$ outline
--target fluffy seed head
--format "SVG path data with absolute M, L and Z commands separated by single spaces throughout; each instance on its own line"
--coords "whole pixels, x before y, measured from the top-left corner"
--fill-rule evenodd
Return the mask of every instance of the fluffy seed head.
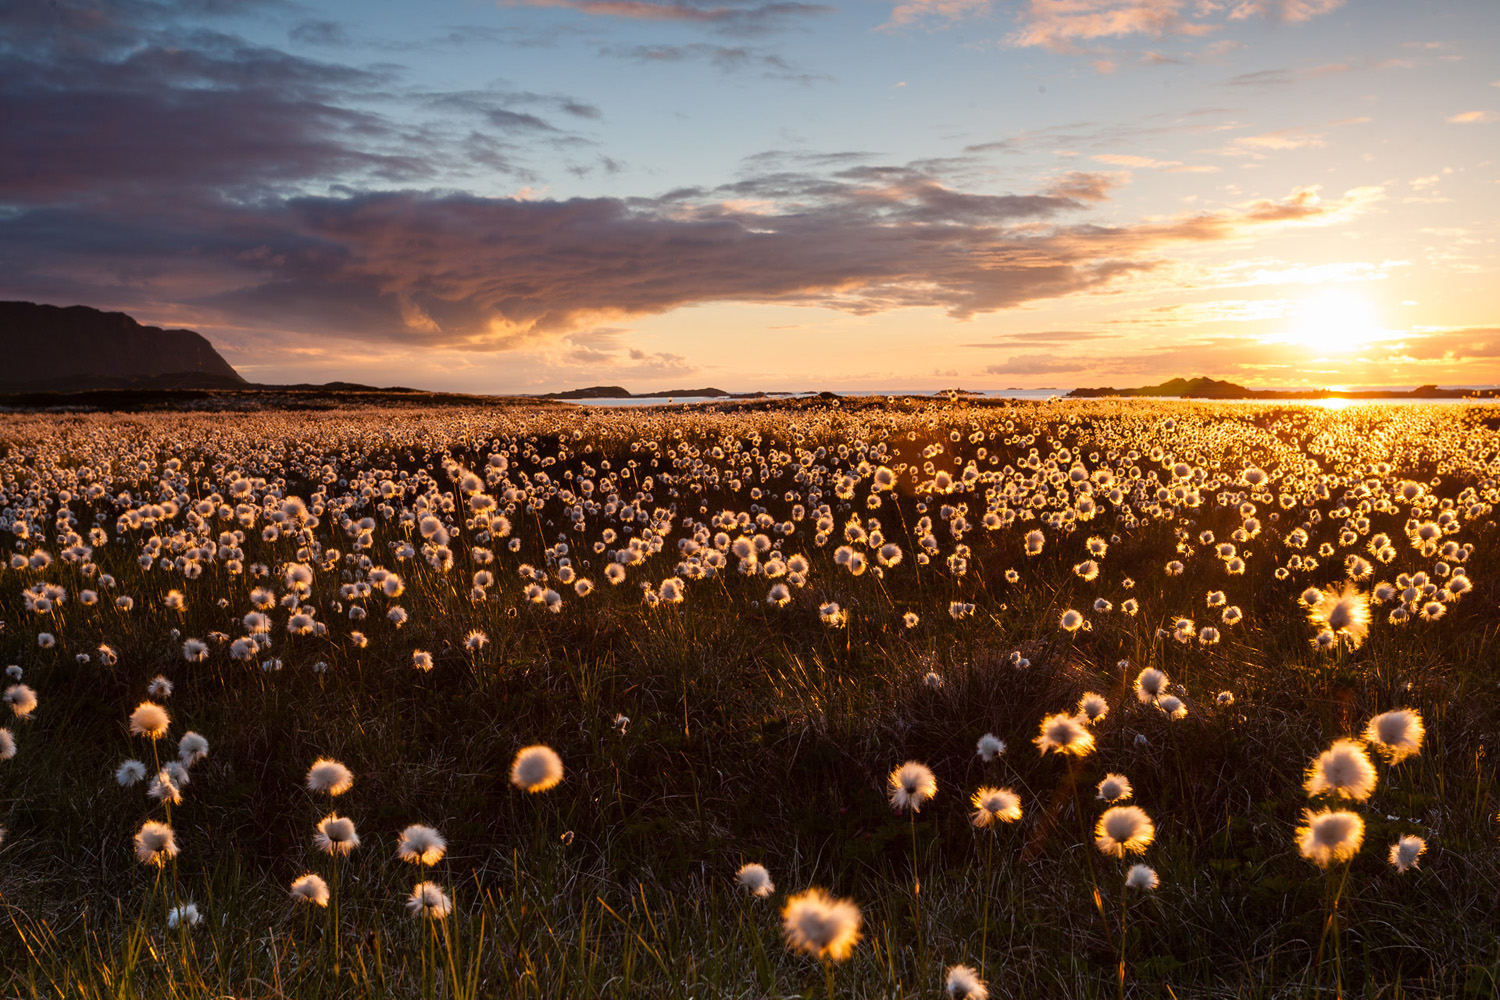
M 1100 818 L 1095 829 L 1096 845 L 1102 853 L 1122 859 L 1128 853 L 1142 854 L 1154 839 L 1155 832 L 1153 822 L 1143 810 L 1135 806 L 1115 806 L 1107 810 Z
M 439 885 L 430 881 L 424 881 L 416 884 L 406 904 L 408 909 L 413 915 L 424 917 L 431 920 L 443 920 L 452 912 L 452 902 Z
M 1105 718 L 1109 710 L 1109 704 L 1103 696 L 1094 692 L 1087 692 L 1080 698 L 1077 708 L 1079 717 L 1091 725 Z
M 1159 879 L 1155 870 L 1144 864 L 1137 863 L 1131 866 L 1126 875 L 1125 884 L 1127 888 L 1149 891 L 1154 890 L 1159 886 Z
M 1323 868 L 1352 859 L 1361 847 L 1364 833 L 1364 823 L 1360 816 L 1352 812 L 1323 810 L 1316 813 L 1309 811 L 1304 814 L 1304 824 L 1296 830 L 1299 850 L 1303 857 Z
M 203 918 L 199 908 L 194 904 L 189 902 L 172 908 L 168 913 L 167 924 L 170 929 L 175 929 L 180 926 L 195 927 L 202 923 Z
M 1166 692 L 1168 681 L 1167 675 L 1158 669 L 1149 667 L 1142 670 L 1137 677 L 1135 684 L 1135 689 L 1138 700 L 1143 703 L 1150 703 Z
M 955 965 L 946 970 L 945 989 L 951 1000 L 988 1000 L 989 995 L 986 982 L 980 979 L 975 969 L 965 965 Z
M 1419 754 L 1425 734 L 1425 728 L 1420 714 L 1411 709 L 1398 709 L 1375 716 L 1365 730 L 1365 738 L 1392 765 L 1398 764 L 1409 756 Z
M 924 765 L 910 760 L 892 771 L 889 777 L 889 799 L 891 807 L 899 812 L 909 808 L 914 812 L 919 812 L 923 804 L 936 794 L 937 785 L 935 774 Z
M 1340 739 L 1316 759 L 1309 768 L 1304 786 L 1308 796 L 1329 795 L 1355 801 L 1366 801 L 1375 790 L 1377 777 L 1374 767 L 1362 746 L 1352 740 Z
M 564 773 L 562 761 L 555 751 L 545 745 L 539 744 L 525 747 L 516 754 L 510 773 L 510 780 L 515 786 L 529 793 L 544 792 L 558 785 L 563 779 Z
M 1413 835 L 1406 835 L 1390 847 L 1389 854 L 1389 863 L 1399 872 L 1404 873 L 1413 868 L 1419 867 L 1418 860 L 1425 851 L 1427 846 L 1423 838 Z
M 129 715 L 129 727 L 132 735 L 143 736 L 153 740 L 159 739 L 165 735 L 170 725 L 169 715 L 164 708 L 150 701 L 144 701 Z
M 179 851 L 172 828 L 167 824 L 147 819 L 134 837 L 136 856 L 141 863 L 163 867 L 171 859 L 177 856 Z
M 815 887 L 790 897 L 783 909 L 783 928 L 787 946 L 818 958 L 842 961 L 848 957 L 860 939 L 861 912 L 851 900 L 833 898 L 820 889 Z
M 1051 752 L 1082 757 L 1092 752 L 1095 746 L 1093 734 L 1074 717 L 1066 713 L 1060 713 L 1043 718 L 1040 727 L 1040 735 L 1033 740 L 1041 753 Z
M 354 779 L 352 773 L 346 766 L 335 760 L 327 758 L 320 758 L 311 765 L 306 777 L 306 787 L 315 794 L 341 795 L 351 789 Z
M 1019 796 L 1008 788 L 980 787 L 971 798 L 971 803 L 976 809 L 970 816 L 974 827 L 985 828 L 997 823 L 1014 823 L 1022 817 L 1022 808 Z
M 330 897 L 329 887 L 323 878 L 316 874 L 308 873 L 298 878 L 292 883 L 290 891 L 293 900 L 300 903 L 322 907 L 327 907 Z
M 313 844 L 320 850 L 331 855 L 339 854 L 348 855 L 361 844 L 354 823 L 350 819 L 331 813 L 317 823 Z
M 397 852 L 401 860 L 427 866 L 435 864 L 443 858 L 446 848 L 446 841 L 434 828 L 419 824 L 411 824 L 401 832 Z
M 208 757 L 209 742 L 201 735 L 193 731 L 188 731 L 179 739 L 178 754 L 179 761 L 185 764 L 191 764 Z
M 985 733 L 979 740 L 977 744 L 978 755 L 986 762 L 993 760 L 997 756 L 1004 753 L 1006 749 L 1006 744 L 991 733 Z
M 1125 776 L 1114 773 L 1109 773 L 1097 784 L 1097 798 L 1107 802 L 1119 802 L 1130 798 L 1133 794 L 1133 790 L 1129 781 Z
M 768 870 L 762 865 L 755 863 L 749 863 L 742 866 L 738 871 L 736 876 L 737 884 L 749 894 L 757 898 L 766 898 L 774 891 L 775 887 Z

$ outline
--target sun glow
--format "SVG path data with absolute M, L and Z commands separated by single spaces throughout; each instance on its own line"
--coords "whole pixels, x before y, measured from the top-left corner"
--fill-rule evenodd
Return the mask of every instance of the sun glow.
M 1372 303 L 1359 294 L 1341 290 L 1333 290 L 1318 293 L 1303 301 L 1293 312 L 1288 337 L 1292 342 L 1306 346 L 1321 356 L 1340 356 L 1355 353 L 1382 335 L 1379 317 Z

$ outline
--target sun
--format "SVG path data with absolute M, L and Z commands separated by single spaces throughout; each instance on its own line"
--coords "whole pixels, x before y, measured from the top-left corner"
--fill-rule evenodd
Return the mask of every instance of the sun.
M 1305 299 L 1292 310 L 1288 336 L 1291 341 L 1306 346 L 1322 356 L 1337 356 L 1353 354 L 1381 336 L 1382 332 L 1377 311 L 1370 301 L 1357 293 L 1341 290 L 1330 290 L 1317 293 Z

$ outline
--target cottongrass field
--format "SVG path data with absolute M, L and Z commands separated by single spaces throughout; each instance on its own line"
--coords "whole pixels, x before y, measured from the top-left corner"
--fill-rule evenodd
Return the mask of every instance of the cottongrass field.
M 7 665 L 0 746 L 0 997 L 969 997 L 1489 997 L 1500 993 L 1500 789 L 1490 757 L 1500 719 L 1495 508 L 1500 491 L 1500 413 L 1488 406 L 1271 406 L 1120 401 L 985 403 L 908 399 L 617 410 L 565 406 L 337 408 L 317 413 L 9 414 L 0 419 L 0 665 Z

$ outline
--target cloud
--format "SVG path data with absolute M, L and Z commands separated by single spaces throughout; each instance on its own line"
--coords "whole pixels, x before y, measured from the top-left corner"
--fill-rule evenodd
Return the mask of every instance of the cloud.
M 598 118 L 599 110 L 563 96 L 500 91 L 427 93 L 405 87 L 398 67 L 359 68 L 304 58 L 205 27 L 173 22 L 170 12 L 214 8 L 214 3 L 155 5 L 115 1 L 97 5 L 60 2 L 50 18 L 21 3 L 23 15 L 0 30 L 0 120 L 7 122 L 6 156 L 0 159 L 0 201 L 135 202 L 150 192 L 212 192 L 248 199 L 314 184 L 436 184 L 484 173 L 529 178 L 523 159 L 534 145 L 565 149 L 588 144 L 581 137 L 546 120 L 549 113 L 584 120 Z M 331 29 L 322 21 L 307 30 L 326 37 Z
M 1293 23 L 1305 21 L 1329 13 L 1343 6 L 1344 0 L 1242 0 L 1229 11 L 1230 20 L 1242 20 L 1254 17 L 1262 17 L 1277 21 Z
M 1160 38 L 1167 35 L 1184 36 L 1201 36 L 1217 30 L 1218 25 L 1206 20 L 1196 20 L 1187 0 L 1071 0 L 1063 4 L 1051 0 L 1029 0 L 1019 28 L 1006 39 L 1014 47 L 1041 47 L 1057 53 L 1078 53 L 1078 43 L 1140 34 Z
M 1454 124 L 1467 124 L 1490 123 L 1500 119 L 1494 111 L 1481 110 L 1459 113 L 1447 117 L 1446 122 Z
M 1417 327 L 1410 335 L 1393 343 L 1382 345 L 1392 360 L 1411 360 L 1429 362 L 1457 362 L 1500 358 L 1500 327 L 1429 328 Z
M 672 64 L 701 60 L 726 73 L 758 69 L 765 78 L 789 80 L 806 83 L 829 77 L 804 72 L 797 69 L 784 57 L 776 53 L 740 45 L 717 45 L 704 43 L 606 46 L 598 51 L 600 55 L 646 64 Z
M 1017 345 L 1030 343 L 1065 344 L 1106 339 L 1117 339 L 1120 334 L 1094 331 L 1064 330 L 1048 330 L 1011 333 L 999 335 L 992 341 L 966 343 L 958 346 L 983 349 L 1016 349 Z
M 1395 58 L 1380 60 L 1364 59 L 1333 63 L 1295 69 L 1266 69 L 1236 75 L 1223 83 L 1227 86 L 1245 88 L 1265 88 L 1290 85 L 1313 79 L 1363 70 L 1410 69 L 1418 65 L 1414 60 Z
M 1124 179 L 1121 175 L 1112 173 L 1082 172 L 1071 172 L 1055 179 L 1044 189 L 1046 194 L 1056 197 L 1081 201 L 1094 202 L 1108 200 L 1110 191 L 1121 184 Z
M 696 24 L 741 34 L 766 32 L 778 29 L 795 20 L 829 13 L 834 9 L 823 5 L 783 0 L 772 2 L 721 3 L 717 4 L 647 0 L 506 0 L 510 5 L 549 8 L 563 8 L 591 15 L 628 20 Z
M 855 184 L 797 187 L 784 179 L 757 185 L 783 191 L 769 210 L 735 210 L 721 198 L 514 200 L 444 192 L 378 191 L 233 203 L 209 200 L 143 203 L 134 214 L 62 207 L 33 208 L 0 217 L 0 294 L 148 311 L 167 302 L 196 311 L 200 324 L 485 351 L 521 348 L 624 319 L 710 302 L 793 303 L 867 314 L 907 307 L 937 308 L 958 319 L 1101 288 L 1121 277 L 1156 270 L 1176 245 L 1236 239 L 1269 228 L 1330 224 L 1352 218 L 1379 195 L 1367 190 L 1324 201 L 1313 188 L 1220 210 L 1120 227 L 1047 220 L 1067 207 L 1046 195 L 990 196 L 949 190 L 934 182 L 906 188 L 904 196 Z
M 1340 8 L 1344 0 L 1188 0 L 1029 0 L 1019 16 L 1019 26 L 1005 40 L 1012 47 L 1039 47 L 1051 52 L 1089 57 L 1098 71 L 1106 74 L 1119 68 L 1122 53 L 1099 46 L 1102 40 L 1138 37 L 1196 39 L 1216 33 L 1233 23 L 1258 16 L 1282 22 L 1301 22 Z M 1167 64 L 1215 59 L 1238 44 L 1222 40 L 1205 52 L 1181 57 L 1151 50 L 1131 56 L 1133 61 L 1149 64 Z
M 563 96 L 508 90 L 419 91 L 405 85 L 396 67 L 354 68 L 296 56 L 172 18 L 184 10 L 242 10 L 226 0 L 171 6 L 128 0 L 98 5 L 107 17 L 65 0 L 58 5 L 23 2 L 0 33 L 0 51 L 12 71 L 0 77 L 0 112 L 11 131 L 0 177 L 0 296 L 123 309 L 210 329 L 274 335 L 298 348 L 348 352 L 413 345 L 470 352 L 532 348 L 576 352 L 576 363 L 629 351 L 618 338 L 583 334 L 689 305 L 730 302 L 808 304 L 861 314 L 921 306 L 959 319 L 1109 287 L 1122 278 L 1157 271 L 1184 244 L 1234 240 L 1262 230 L 1345 222 L 1380 197 L 1374 188 L 1325 199 L 1315 187 L 1210 211 L 1117 225 L 1091 223 L 1086 214 L 1124 178 L 1080 170 L 1026 191 L 993 191 L 962 181 L 976 165 L 962 158 L 889 165 L 857 149 L 816 155 L 772 151 L 744 162 L 745 174 L 731 183 L 643 197 L 513 198 L 462 192 L 457 179 L 497 171 L 525 181 L 527 151 L 585 144 L 561 123 L 597 119 L 598 109 Z M 677 359 L 647 354 L 635 362 L 670 367 Z M 1121 149 L 1121 131 L 1093 133 Z
M 983 374 L 996 375 L 1030 375 L 1075 373 L 1087 370 L 1094 365 L 1088 360 L 1060 358 L 1053 355 L 1031 354 L 1013 356 L 1002 362 L 990 365 L 983 369 Z
M 1291 127 L 1248 136 L 1237 137 L 1225 145 L 1205 152 L 1226 156 L 1247 156 L 1257 159 L 1265 159 L 1271 153 L 1310 148 L 1321 148 L 1327 144 L 1324 132 L 1302 127 Z M 1324 128 L 1330 128 L 1356 124 L 1367 124 L 1372 120 L 1366 116 L 1329 122 Z
M 1162 168 L 1180 165 L 1178 161 L 1160 161 L 1149 157 L 1130 154 L 1101 154 L 1093 157 L 1094 161 L 1136 169 L 1150 167 Z
M 952 24 L 967 17 L 988 12 L 991 8 L 991 0 L 904 0 L 893 8 L 890 18 L 880 29 L 887 30 L 903 27 L 921 21 L 939 21 L 945 24 Z

